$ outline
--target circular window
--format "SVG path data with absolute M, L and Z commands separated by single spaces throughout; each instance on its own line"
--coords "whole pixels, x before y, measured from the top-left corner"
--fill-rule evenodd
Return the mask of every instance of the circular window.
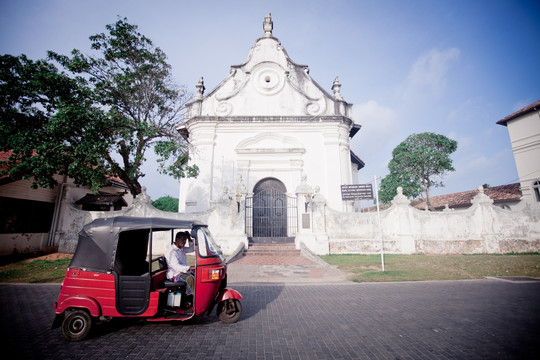
M 284 75 L 283 74 L 283 69 L 279 65 L 271 63 L 267 63 L 253 71 L 253 85 L 258 92 L 265 95 L 272 95 L 277 93 L 282 90 L 285 83 Z

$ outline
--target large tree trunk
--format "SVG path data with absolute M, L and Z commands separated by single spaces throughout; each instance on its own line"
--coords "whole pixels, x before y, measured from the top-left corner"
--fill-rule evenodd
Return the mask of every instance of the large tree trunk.
M 430 202 L 429 191 L 429 187 L 426 187 L 425 190 L 426 199 L 426 203 L 428 207 L 429 210 L 432 210 L 432 207 Z
M 129 180 L 127 183 L 128 186 L 131 193 L 134 198 L 136 198 L 136 196 L 142 192 L 142 188 L 140 184 L 137 180 Z

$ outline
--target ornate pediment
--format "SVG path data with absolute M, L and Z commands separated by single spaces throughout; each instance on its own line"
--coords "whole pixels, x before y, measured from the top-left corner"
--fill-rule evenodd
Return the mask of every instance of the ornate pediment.
M 199 89 L 204 89 L 204 84 L 197 84 L 198 93 L 194 101 L 187 105 L 187 119 L 200 116 L 234 117 L 243 116 L 342 116 L 351 117 L 351 105 L 345 102 L 340 93 L 340 85 L 335 83 L 328 87 L 335 92 L 332 96 L 310 77 L 308 66 L 293 63 L 278 39 L 272 35 L 273 23 L 269 13 L 263 24 L 264 32 L 263 37 L 259 38 L 251 49 L 247 59 L 242 65 L 232 65 L 230 75 L 204 97 Z

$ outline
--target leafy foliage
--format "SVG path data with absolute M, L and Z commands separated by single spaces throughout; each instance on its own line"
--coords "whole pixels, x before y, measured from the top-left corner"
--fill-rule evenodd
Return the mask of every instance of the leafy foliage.
M 56 183 L 54 174 L 68 174 L 81 184 L 92 184 L 96 190 L 105 183 L 106 170 L 99 154 L 108 147 L 107 133 L 114 124 L 107 120 L 102 110 L 94 106 L 86 80 L 80 77 L 72 78 L 61 72 L 53 65 L 43 60 L 33 61 L 23 56 L 1 55 L 0 60 L 0 131 L 3 135 L 0 140 L 0 150 L 10 152 L 9 160 L 0 165 L 0 174 L 15 179 L 33 179 L 32 187 L 53 187 Z
M 381 189 L 379 192 L 379 198 L 381 202 L 388 203 L 394 198 L 397 193 L 397 187 L 402 186 L 404 195 L 410 198 L 416 197 L 423 193 L 430 208 L 429 193 L 430 188 L 444 186 L 440 178 L 445 175 L 448 171 L 454 171 L 453 165 L 450 155 L 457 150 L 457 142 L 442 135 L 427 132 L 411 135 L 396 147 L 392 153 L 393 157 L 389 164 L 390 173 L 381 181 Z
M 163 196 L 165 197 L 161 197 L 151 203 L 156 208 L 163 211 L 172 212 L 178 212 L 178 199 L 170 196 Z
M 58 62 L 68 73 L 61 72 L 46 60 L 31 61 L 23 57 L 2 56 L 0 85 L 2 94 L 0 131 L 7 135 L 1 144 L 1 150 L 13 152 L 7 167 L 11 178 L 34 178 L 34 186 L 55 186 L 54 174 L 65 174 L 74 178 L 77 184 L 90 185 L 95 191 L 105 183 L 106 176 L 113 175 L 120 177 L 127 184 L 134 197 L 141 192 L 139 179 L 145 175 L 140 171 L 148 149 L 153 147 L 158 156 L 159 172 L 176 177 L 195 176 L 198 171 L 197 166 L 187 167 L 188 156 L 185 143 L 174 127 L 182 120 L 185 104 L 189 99 L 187 92 L 174 84 L 166 55 L 124 18 L 106 26 L 108 33 L 101 33 L 90 37 L 91 47 L 98 55 L 89 57 L 75 48 L 70 57 L 49 51 L 49 59 Z

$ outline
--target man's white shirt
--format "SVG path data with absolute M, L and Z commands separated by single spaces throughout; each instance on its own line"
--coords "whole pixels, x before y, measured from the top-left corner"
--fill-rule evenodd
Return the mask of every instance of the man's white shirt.
M 174 243 L 169 250 L 165 255 L 166 260 L 168 268 L 167 275 L 167 279 L 173 279 L 176 275 L 189 272 L 190 267 L 187 263 L 187 258 L 186 253 L 190 253 L 194 251 L 194 245 L 191 240 L 189 247 L 178 248 Z

